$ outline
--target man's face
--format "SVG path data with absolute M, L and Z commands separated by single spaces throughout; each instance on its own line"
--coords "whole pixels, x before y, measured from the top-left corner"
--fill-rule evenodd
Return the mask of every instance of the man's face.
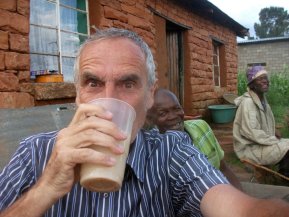
M 256 93 L 262 93 L 260 94 L 267 92 L 269 88 L 269 82 L 268 77 L 265 73 L 264 75 L 260 75 L 262 76 L 256 78 L 253 82 L 254 89 Z
M 134 139 L 138 131 L 142 126 L 144 122 L 146 114 L 146 110 L 152 106 L 153 101 L 154 85 L 149 89 L 147 82 L 147 70 L 145 64 L 145 57 L 140 48 L 129 39 L 121 38 L 116 38 L 112 39 L 105 39 L 92 42 L 81 51 L 79 63 L 79 87 L 77 92 L 76 103 L 87 103 L 92 100 L 98 98 L 114 98 L 122 100 L 133 106 L 136 111 L 136 119 L 134 123 L 132 135 L 132 140 Z
M 153 109 L 154 113 L 153 115 L 154 119 L 154 123 L 158 128 L 161 133 L 163 133 L 167 131 L 168 130 L 178 130 L 183 131 L 184 129 L 184 123 L 183 125 L 184 117 L 184 112 L 182 108 L 177 99 L 175 99 L 172 97 L 167 95 L 163 95 L 155 98 L 155 103 Z

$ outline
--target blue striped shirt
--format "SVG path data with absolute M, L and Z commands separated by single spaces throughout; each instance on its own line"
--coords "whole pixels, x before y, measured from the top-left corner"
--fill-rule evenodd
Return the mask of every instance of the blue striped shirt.
M 170 131 L 164 134 L 160 134 L 153 131 L 143 131 L 141 130 L 133 144 L 128 157 L 124 181 L 121 189 L 117 192 L 105 193 L 90 192 L 82 187 L 78 183 L 74 185 L 69 193 L 59 200 L 46 212 L 44 216 L 49 217 L 62 217 L 66 216 L 79 217 L 101 216 L 106 217 L 125 216 L 162 217 L 166 216 L 170 217 L 175 216 L 202 216 L 200 212 L 200 201 L 207 190 L 213 186 L 222 183 L 228 183 L 222 174 L 209 164 L 205 156 L 197 151 L 191 143 L 191 140 L 187 134 L 176 131 Z M 22 141 L 18 149 L 9 163 L 0 174 L 0 211 L 9 206 L 19 197 L 32 186 L 36 183 L 45 167 L 51 154 L 57 136 L 57 132 L 50 132 L 37 135 L 28 138 Z

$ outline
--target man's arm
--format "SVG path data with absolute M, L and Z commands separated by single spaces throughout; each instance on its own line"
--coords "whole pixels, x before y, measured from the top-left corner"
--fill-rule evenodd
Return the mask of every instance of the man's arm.
M 104 146 L 108 148 L 115 154 L 122 154 L 124 151 L 123 147 L 117 146 L 119 140 L 123 140 L 127 137 L 111 122 L 111 114 L 107 114 L 103 109 L 103 108 L 87 104 L 79 107 L 72 121 L 68 127 L 63 129 L 59 132 L 51 155 L 47 165 L 44 170 L 41 177 L 34 186 L 30 189 L 8 208 L 0 213 L 0 217 L 20 216 L 23 217 L 34 217 L 41 216 L 59 199 L 70 191 L 75 181 L 77 164 L 88 163 L 101 164 L 111 166 L 115 164 L 115 160 L 108 155 L 94 150 L 88 147 L 93 144 L 94 145 Z M 20 195 L 12 195 L 16 198 Z M 90 116 L 89 114 L 94 114 Z
M 243 190 L 240 182 L 236 176 L 232 171 L 227 165 L 224 160 L 223 158 L 220 162 L 220 170 L 225 176 L 232 185 L 238 189 L 242 191 Z
M 289 212 L 289 204 L 284 201 L 276 199 L 267 200 L 261 199 L 257 199 L 249 196 L 243 193 L 229 185 L 217 185 L 207 191 L 203 198 L 201 202 L 201 208 L 202 214 L 206 217 L 232 217 L 232 213 L 234 217 L 252 217 L 250 216 L 259 217 L 287 217 Z
M 40 181 L 34 186 L 19 199 L 12 205 L 8 208 L 2 212 L 0 213 L 0 217 L 13 217 L 17 216 L 26 217 L 42 217 L 45 212 L 48 209 L 56 202 L 58 198 L 57 199 L 56 195 L 52 195 L 52 192 L 49 186 L 43 186 Z

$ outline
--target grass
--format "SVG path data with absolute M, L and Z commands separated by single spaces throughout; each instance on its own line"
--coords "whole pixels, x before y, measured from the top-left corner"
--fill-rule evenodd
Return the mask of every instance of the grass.
M 283 71 L 279 72 L 273 72 L 269 75 L 270 85 L 269 91 L 266 95 L 268 101 L 272 109 L 275 118 L 276 124 L 280 131 L 281 131 L 282 137 L 289 138 L 289 126 L 288 128 L 289 115 L 289 67 L 284 67 Z M 238 85 L 237 87 L 238 91 L 238 95 L 242 95 L 243 93 L 247 91 L 247 81 L 246 77 L 245 72 L 238 72 Z

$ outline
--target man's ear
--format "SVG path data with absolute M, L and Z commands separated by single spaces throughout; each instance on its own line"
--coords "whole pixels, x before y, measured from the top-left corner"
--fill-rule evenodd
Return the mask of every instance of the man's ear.
M 156 79 L 156 82 L 152 85 L 151 86 L 149 89 L 147 99 L 146 106 L 146 110 L 148 110 L 153 106 L 154 100 L 154 94 L 158 86 L 158 82 Z

